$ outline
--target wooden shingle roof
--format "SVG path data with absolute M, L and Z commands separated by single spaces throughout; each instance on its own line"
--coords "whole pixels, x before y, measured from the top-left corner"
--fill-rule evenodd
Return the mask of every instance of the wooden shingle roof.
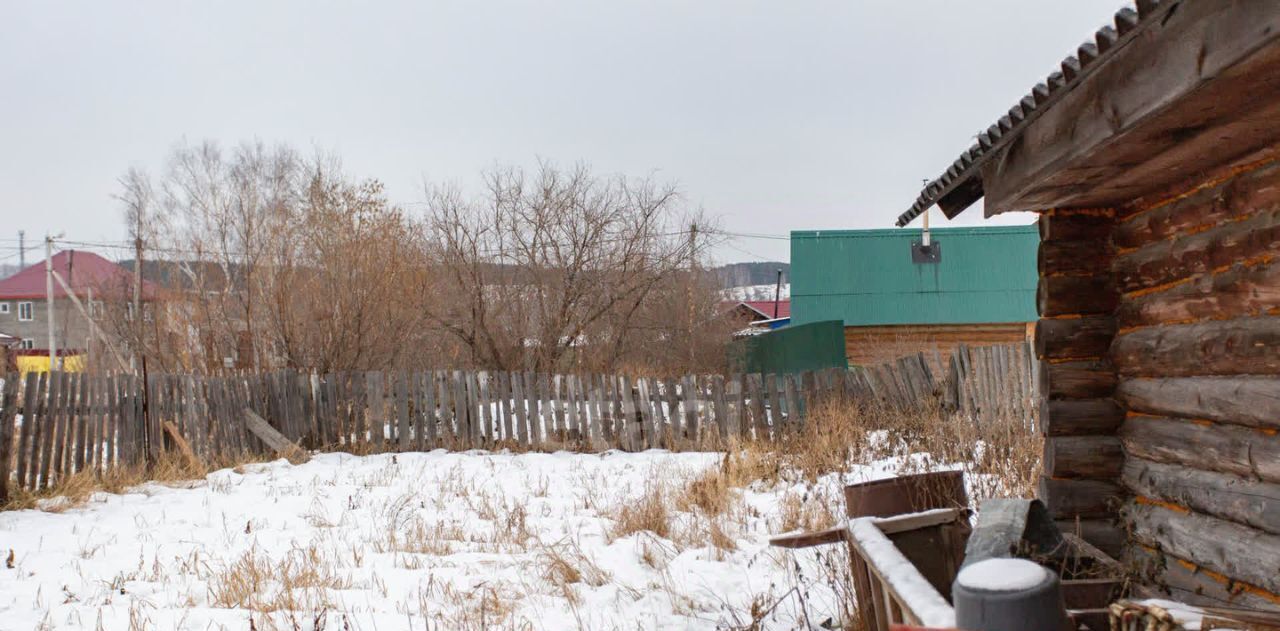
M 897 226 L 904 226 L 936 203 L 950 219 L 984 196 L 981 168 L 988 158 L 1017 137 L 1023 129 L 1057 101 L 1059 97 L 1080 83 L 1104 59 L 1130 41 L 1147 25 L 1157 21 L 1157 17 L 1176 8 L 1179 0 L 1138 0 L 1135 7 L 1124 7 L 1114 15 L 1114 24 L 1099 29 L 1092 40 L 1081 45 L 1075 53 L 1062 61 L 1059 68 L 1038 84 L 1003 116 L 978 136 L 977 142 L 958 157 L 946 171 L 926 185 L 910 208 L 897 218 Z

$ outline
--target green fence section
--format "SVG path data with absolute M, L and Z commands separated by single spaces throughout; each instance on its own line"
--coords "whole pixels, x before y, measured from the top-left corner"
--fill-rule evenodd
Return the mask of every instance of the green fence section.
M 775 374 L 835 368 L 848 369 L 845 345 L 843 321 L 833 320 L 785 327 L 768 333 L 736 341 L 734 351 L 735 369 L 741 372 Z

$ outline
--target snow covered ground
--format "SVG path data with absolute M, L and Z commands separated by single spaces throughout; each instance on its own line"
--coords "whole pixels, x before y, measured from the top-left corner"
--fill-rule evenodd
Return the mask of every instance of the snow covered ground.
M 720 453 L 685 453 L 523 454 L 438 452 L 366 456 L 323 454 L 298 467 L 282 461 L 218 471 L 181 489 L 152 482 L 123 495 L 96 494 L 87 505 L 58 512 L 31 510 L 0 513 L 0 555 L 11 555 L 9 567 L 0 566 L 0 629 L 247 629 L 252 616 L 255 628 L 366 630 L 484 628 L 537 629 L 710 629 L 742 626 L 760 618 L 766 628 L 815 627 L 838 613 L 842 549 L 836 546 L 798 551 L 769 548 L 766 538 L 796 524 L 796 515 L 820 505 L 839 511 L 842 482 L 890 476 L 902 464 L 891 459 L 813 484 L 761 482 L 735 492 L 732 507 L 718 518 L 672 499 L 689 481 L 720 464 Z M 624 511 L 640 512 L 659 489 L 671 507 L 668 533 L 618 531 Z

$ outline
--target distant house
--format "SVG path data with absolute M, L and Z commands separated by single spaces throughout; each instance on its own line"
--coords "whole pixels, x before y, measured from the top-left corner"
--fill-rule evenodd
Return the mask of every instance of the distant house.
M 753 300 L 746 301 L 727 301 L 723 303 L 722 310 L 735 320 L 738 327 L 734 334 L 735 338 L 759 334 L 786 326 L 790 323 L 790 300 L 769 301 Z
M 833 320 L 844 321 L 847 357 L 851 365 L 864 365 L 884 361 L 914 352 L 936 350 L 944 354 L 958 344 L 985 345 L 1019 342 L 1029 339 L 1037 316 L 1035 298 L 1037 284 L 1036 263 L 1038 231 L 1032 226 L 933 229 L 929 248 L 923 250 L 920 230 L 869 230 L 793 231 L 791 237 L 791 322 L 796 325 Z
M 18 339 L 17 348 L 22 351 L 48 351 L 48 306 L 45 265 L 42 261 L 0 281 L 0 327 L 9 335 Z M 120 301 L 132 295 L 133 277 L 129 271 L 94 253 L 85 251 L 65 250 L 52 257 L 52 268 L 66 281 L 85 308 L 94 311 L 95 317 L 101 312 L 103 301 Z M 61 284 L 55 281 L 53 286 L 55 331 L 60 352 L 73 354 L 89 347 L 90 325 L 70 299 Z M 154 300 L 156 293 L 155 286 L 144 280 L 141 297 L 147 301 Z

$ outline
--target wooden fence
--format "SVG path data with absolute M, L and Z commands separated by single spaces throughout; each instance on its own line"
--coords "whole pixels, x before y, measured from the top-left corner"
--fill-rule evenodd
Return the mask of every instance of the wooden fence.
M 320 375 L 290 371 L 232 376 L 151 375 L 145 380 L 132 374 L 36 373 L 8 375 L 0 402 L 0 473 L 0 502 L 6 500 L 10 487 L 31 490 L 47 488 L 73 473 L 147 464 L 181 440 L 199 457 L 211 460 L 234 453 L 272 451 L 245 425 L 246 410 L 253 410 L 286 438 L 307 448 L 369 451 L 489 448 L 503 446 L 580 449 L 713 448 L 730 440 L 772 440 L 802 424 L 806 409 L 826 399 L 880 403 L 903 409 L 923 401 L 956 399 L 955 411 L 982 413 L 999 396 L 1010 394 L 997 371 L 1012 365 L 1001 353 L 976 350 L 952 357 L 957 369 L 936 381 L 923 356 L 913 356 L 885 366 L 776 375 L 689 376 L 666 379 L 621 376 L 449 371 L 417 372 L 344 372 Z
M 882 404 L 901 409 L 909 409 L 923 401 L 935 400 L 945 411 L 980 424 L 1007 423 L 1023 423 L 1029 432 L 1037 427 L 1039 412 L 1038 402 L 1040 367 L 1029 343 L 969 348 L 961 344 L 945 357 L 937 352 L 909 355 L 881 365 L 851 369 L 856 373 L 862 373 L 860 380 L 866 382 Z

